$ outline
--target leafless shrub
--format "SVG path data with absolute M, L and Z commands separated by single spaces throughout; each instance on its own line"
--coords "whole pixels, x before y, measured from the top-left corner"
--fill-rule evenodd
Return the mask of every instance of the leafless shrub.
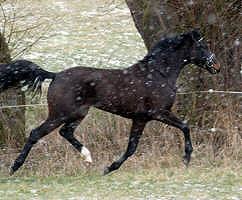
M 6 1 L 8 0 L 0 2 L 0 33 L 2 38 L 5 38 L 6 43 L 9 49 L 9 53 L 12 59 L 16 59 L 23 55 L 27 51 L 28 51 L 44 36 L 45 32 L 49 29 L 50 25 L 45 23 L 40 19 L 37 20 L 32 18 L 32 13 L 25 14 L 23 7 L 19 7 L 19 3 L 12 1 Z

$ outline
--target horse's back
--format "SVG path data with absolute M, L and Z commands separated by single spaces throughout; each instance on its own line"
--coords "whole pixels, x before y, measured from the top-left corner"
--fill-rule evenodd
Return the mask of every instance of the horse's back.
M 91 105 L 95 104 L 98 100 L 98 96 L 100 96 L 100 93 L 105 93 L 107 94 L 109 90 L 107 89 L 113 81 L 118 79 L 114 78 L 110 78 L 115 76 L 113 75 L 119 73 L 120 70 L 114 70 L 100 69 L 84 67 L 74 67 L 61 72 L 57 73 L 55 80 L 53 80 L 48 90 L 47 100 L 48 98 L 49 109 L 54 110 L 67 110 L 74 109 L 79 106 L 84 104 Z
M 170 88 L 161 88 L 155 80 L 150 80 L 146 73 L 142 73 L 133 67 L 122 70 L 102 69 L 83 67 L 76 67 L 68 69 L 57 74 L 55 79 L 50 85 L 48 93 L 48 98 L 49 110 L 54 110 L 58 111 L 62 110 L 62 112 L 67 114 L 77 109 L 81 106 L 93 106 L 100 109 L 129 118 L 140 115 L 146 115 L 149 110 L 153 110 L 157 108 L 158 110 L 170 108 L 173 103 L 174 99 L 170 99 L 166 94 L 170 92 L 165 90 Z

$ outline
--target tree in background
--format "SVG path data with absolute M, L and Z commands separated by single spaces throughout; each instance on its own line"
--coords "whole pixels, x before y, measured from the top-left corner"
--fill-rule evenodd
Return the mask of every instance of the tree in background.
M 7 1 L 0 1 L 0 64 L 8 63 L 15 59 L 19 57 L 32 47 L 42 37 L 34 34 L 40 26 L 40 24 L 25 24 L 19 25 L 18 23 L 22 21 L 22 19 L 28 17 L 19 12 L 16 6 L 17 2 L 11 4 Z M 0 109 L 0 145 L 16 147 L 20 146 L 24 143 L 25 137 L 25 107 L 11 107 L 12 106 L 25 105 L 25 96 L 23 92 L 19 89 L 9 89 L 8 91 L 0 95 L 0 106 L 5 108 Z M 10 108 L 7 108 L 6 107 L 10 106 Z M 28 39 L 26 42 L 26 38 Z
M 216 0 L 212 1 L 206 0 L 196 0 L 198 1 L 188 0 L 126 0 L 126 4 L 128 5 L 136 27 L 144 41 L 147 49 L 150 49 L 154 43 L 164 37 L 176 34 L 191 29 L 199 29 L 212 50 L 218 57 L 222 65 L 222 72 L 217 76 L 213 78 L 201 69 L 197 69 L 190 67 L 185 68 L 184 72 L 179 81 L 182 86 L 180 88 L 191 91 L 208 90 L 212 88 L 223 90 L 241 90 L 241 45 L 240 41 L 241 33 L 241 1 L 237 0 Z M 187 109 L 190 109 L 189 101 L 183 98 L 183 105 L 188 105 Z M 201 108 L 203 108 L 206 100 L 205 98 L 199 100 Z M 187 76 L 188 73 L 193 75 Z
M 0 110 L 0 145 L 2 144 L 10 146 L 18 146 L 22 144 L 23 144 L 25 137 L 24 132 L 25 134 L 25 116 L 24 118 L 25 109 L 23 108 L 12 108 L 10 109 L 6 108 Z M 23 92 L 19 89 L 11 89 L 4 93 L 5 94 L 0 94 L 0 105 L 3 106 L 21 105 L 25 104 L 25 97 Z M 9 48 L 3 33 L 0 33 L 0 63 L 3 64 L 8 63 L 12 61 Z
M 220 61 L 222 70 L 221 73 L 213 77 L 201 69 L 191 67 L 185 67 L 178 81 L 179 89 L 187 91 L 208 91 L 212 88 L 218 90 L 228 90 L 241 91 L 242 66 L 241 65 L 241 19 L 241 1 L 239 0 L 176 0 L 126 0 L 136 27 L 144 41 L 147 49 L 150 49 L 155 42 L 166 36 L 172 35 L 192 29 L 198 29 L 202 34 L 207 43 Z M 200 127 L 204 130 L 209 133 L 209 130 L 217 130 L 211 134 L 205 134 L 202 131 L 196 130 L 196 134 L 192 135 L 194 143 L 198 146 L 202 146 L 206 144 L 212 145 L 212 154 L 214 158 L 222 152 L 221 149 L 230 152 L 230 156 L 236 155 L 236 149 L 240 149 L 238 145 L 241 137 L 241 97 L 238 95 L 227 94 L 221 93 L 217 95 L 210 95 L 207 93 L 194 93 L 183 95 L 177 95 L 176 110 L 179 115 L 189 121 L 190 125 L 196 125 L 193 127 Z M 217 129 L 210 127 L 220 127 Z
M 183 31 L 194 28 L 199 29 L 202 33 L 212 49 L 220 59 L 223 67 L 222 73 L 218 80 L 215 81 L 216 85 L 216 88 L 225 89 L 240 89 L 239 83 L 241 80 L 241 73 L 240 75 L 241 67 L 241 46 L 240 42 L 241 30 L 241 2 L 238 0 L 227 1 L 229 0 L 217 0 L 213 1 L 205 0 L 199 0 L 195 1 L 191 0 L 165 0 L 167 1 L 159 0 L 125 0 L 129 8 L 137 29 L 141 35 L 148 50 L 158 40 L 165 36 L 173 35 Z M 200 84 L 196 84 L 201 89 L 205 89 L 209 88 L 211 84 L 202 83 L 200 81 L 205 77 L 201 77 L 197 80 Z

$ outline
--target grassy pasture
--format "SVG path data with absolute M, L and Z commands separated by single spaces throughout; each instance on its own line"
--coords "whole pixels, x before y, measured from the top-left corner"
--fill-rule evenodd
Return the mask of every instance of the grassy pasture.
M 24 57 L 35 61 L 41 64 L 45 68 L 52 71 L 57 71 L 74 66 L 81 65 L 92 67 L 109 67 L 114 68 L 127 67 L 143 57 L 146 51 L 143 43 L 134 26 L 128 10 L 125 6 L 125 2 L 121 3 L 117 1 L 112 4 L 110 0 L 102 1 L 98 0 L 82 1 L 54 1 L 50 0 L 44 1 L 35 1 L 22 1 L 19 10 L 23 9 L 23 12 L 34 12 L 34 18 L 39 23 L 43 24 L 37 32 L 44 34 L 40 40 Z M 29 23 L 33 23 L 33 18 L 27 19 Z
M 240 176 L 242 171 L 237 168 L 220 168 L 192 167 L 188 169 L 174 167 L 170 168 L 143 170 L 145 169 L 135 170 L 126 169 L 107 176 L 100 176 L 96 174 L 90 174 L 69 176 L 67 175 L 44 177 L 32 176 L 25 176 L 6 178 L 0 178 L 0 200 L 15 200 L 19 199 L 32 200 L 42 200 L 46 199 L 57 200 L 96 200 L 103 199 L 108 200 L 117 199 L 124 200 L 128 199 L 133 200 L 171 200 L 175 199 L 180 200 L 196 200 L 200 199 L 207 200 L 237 200 L 241 199 L 242 185 Z
M 207 130 L 200 130 L 200 127 L 192 127 L 191 133 L 195 149 L 190 168 L 186 169 L 180 160 L 183 155 L 183 136 L 180 131 L 154 122 L 148 124 L 136 154 L 125 163 L 119 171 L 107 176 L 101 176 L 103 169 L 120 156 L 126 147 L 130 125 L 131 121 L 93 109 L 76 132 L 76 137 L 86 145 L 91 152 L 94 160 L 92 166 L 84 163 L 78 152 L 58 135 L 58 130 L 49 135 L 38 143 L 31 152 L 23 167 L 18 171 L 14 177 L 9 177 L 8 173 L 10 166 L 19 152 L 14 149 L 2 149 L 0 153 L 0 200 L 63 200 L 127 199 L 142 200 L 172 200 L 176 199 L 195 200 L 237 200 L 242 199 L 242 168 L 241 141 L 238 134 L 240 126 L 239 119 L 230 116 L 229 107 L 224 113 L 216 112 L 214 125 L 225 124 L 225 130 L 217 130 L 219 135 L 224 131 L 231 132 L 227 150 L 217 156 L 214 147 L 213 134 Z M 56 72 L 73 66 L 80 65 L 104 68 L 125 68 L 143 57 L 146 51 L 144 46 L 134 26 L 128 10 L 121 1 L 103 0 L 92 0 L 88 1 L 76 0 L 22 0 L 17 5 L 19 15 L 32 14 L 23 21 L 18 22 L 20 26 L 24 24 L 37 23 L 42 24 L 33 35 L 28 35 L 28 40 L 22 42 L 33 41 L 36 36 L 43 35 L 38 43 L 22 57 L 34 61 L 45 69 Z M 28 107 L 26 112 L 27 126 L 27 132 L 36 127 L 47 117 L 47 106 Z M 46 87 L 41 100 L 29 100 L 28 103 L 46 103 Z M 203 134 L 208 145 L 200 145 L 196 134 Z M 239 107 L 234 106 L 234 110 L 239 111 Z M 207 120 L 205 111 L 203 121 Z

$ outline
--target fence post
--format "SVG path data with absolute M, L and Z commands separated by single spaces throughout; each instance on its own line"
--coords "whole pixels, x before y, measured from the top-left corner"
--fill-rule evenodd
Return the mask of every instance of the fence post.
M 24 142 L 25 138 L 25 109 L 26 108 L 22 107 L 21 108 L 1 109 L 0 112 L 0 145 L 15 147 L 21 146 Z M 25 96 L 23 92 L 19 89 L 11 89 L 1 94 L 0 95 L 0 106 L 15 105 L 21 105 L 25 104 Z M 3 35 L 0 32 L 0 63 L 7 63 L 12 61 L 9 49 L 5 39 Z

